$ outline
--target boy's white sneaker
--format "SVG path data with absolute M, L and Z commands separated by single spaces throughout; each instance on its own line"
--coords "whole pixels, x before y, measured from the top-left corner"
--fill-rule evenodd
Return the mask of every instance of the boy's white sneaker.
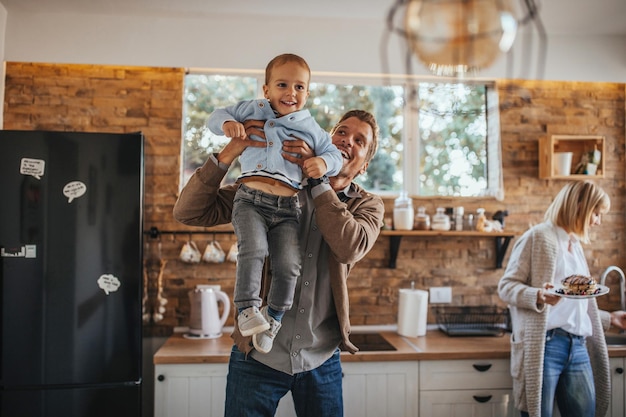
M 244 310 L 238 314 L 238 327 L 242 336 L 250 336 L 268 330 L 270 325 L 264 316 L 257 307 L 253 306 Z
M 261 353 L 269 353 L 273 346 L 273 342 L 282 324 L 278 321 L 268 315 L 267 310 L 267 306 L 263 306 L 260 311 L 265 319 L 269 324 L 269 329 L 259 333 L 253 335 L 252 339 L 254 348 Z

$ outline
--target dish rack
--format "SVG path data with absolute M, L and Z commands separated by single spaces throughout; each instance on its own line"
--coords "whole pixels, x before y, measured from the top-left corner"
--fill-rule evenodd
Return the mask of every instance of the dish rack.
M 440 307 L 435 310 L 436 319 L 439 329 L 449 336 L 502 336 L 505 332 L 510 330 L 510 317 L 508 309 L 491 306 L 462 306 L 458 307 Z

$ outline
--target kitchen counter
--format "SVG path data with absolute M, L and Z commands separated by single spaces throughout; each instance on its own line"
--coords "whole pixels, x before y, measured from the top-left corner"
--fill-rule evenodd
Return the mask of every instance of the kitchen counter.
M 509 334 L 499 337 L 450 337 L 438 330 L 430 329 L 425 336 L 412 338 L 400 336 L 393 330 L 374 331 L 384 337 L 397 350 L 383 351 L 361 351 L 353 355 L 342 351 L 341 360 L 347 362 L 394 361 L 417 360 L 478 359 L 508 359 L 510 352 Z M 233 343 L 230 337 L 230 331 L 226 330 L 220 338 L 212 339 L 186 339 L 182 333 L 177 333 L 170 337 L 155 354 L 153 360 L 155 364 L 178 364 L 227 363 Z M 609 357 L 626 357 L 626 345 L 609 346 Z M 361 333 L 366 331 L 357 331 Z

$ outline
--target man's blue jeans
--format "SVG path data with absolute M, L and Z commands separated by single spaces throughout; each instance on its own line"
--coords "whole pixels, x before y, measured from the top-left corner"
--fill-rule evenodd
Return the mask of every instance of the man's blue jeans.
M 592 370 L 584 338 L 570 334 L 561 329 L 555 329 L 547 331 L 546 338 L 542 392 L 542 417 L 552 417 L 555 398 L 558 405 L 561 416 L 566 417 L 587 417 L 595 415 L 595 389 Z M 527 413 L 522 412 L 522 417 L 528 417 Z
M 264 365 L 241 352 L 234 346 L 231 352 L 226 390 L 225 417 L 273 417 L 280 399 L 290 391 L 293 399 L 297 417 L 343 417 L 342 374 L 339 349 L 329 359 L 319 367 L 313 370 L 292 375 L 275 370 Z

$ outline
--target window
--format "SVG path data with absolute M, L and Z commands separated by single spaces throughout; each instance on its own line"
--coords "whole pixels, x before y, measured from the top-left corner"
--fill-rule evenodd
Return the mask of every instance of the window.
M 349 77 L 314 73 L 310 89 L 310 96 L 306 106 L 322 128 L 329 131 L 345 111 L 357 108 L 369 111 L 375 115 L 380 127 L 379 149 L 369 166 L 367 174 L 356 178 L 358 182 L 369 190 L 383 194 L 396 194 L 404 188 L 413 196 L 442 196 L 465 197 L 492 196 L 502 199 L 497 93 L 492 83 L 463 83 L 406 80 L 402 78 L 384 80 L 380 77 L 356 75 Z M 181 184 L 185 183 L 196 168 L 204 162 L 210 153 L 218 151 L 229 139 L 210 133 L 204 122 L 215 108 L 231 105 L 238 101 L 262 96 L 263 72 L 219 74 L 208 72 L 188 74 L 185 79 L 184 118 Z M 226 180 L 233 183 L 239 173 L 237 164 L 233 164 Z
M 181 187 L 186 183 L 195 170 L 203 164 L 211 153 L 218 152 L 228 141 L 227 137 L 215 135 L 208 130 L 205 123 L 209 116 L 215 109 L 233 104 L 241 100 L 254 99 L 257 95 L 263 80 L 256 76 L 208 74 L 188 74 L 185 78 L 183 112 L 183 137 L 181 153 Z M 238 175 L 239 169 L 238 164 L 234 164 L 227 176 L 228 182 L 234 182 Z

